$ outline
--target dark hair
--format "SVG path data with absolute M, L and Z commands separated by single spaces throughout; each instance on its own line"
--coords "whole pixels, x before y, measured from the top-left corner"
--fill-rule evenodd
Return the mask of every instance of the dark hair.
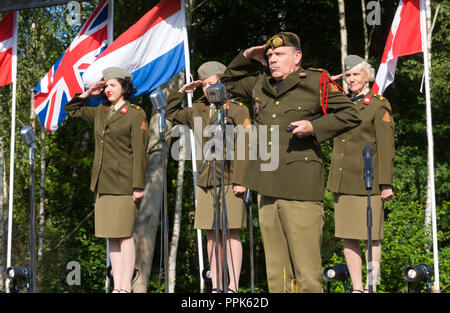
M 121 78 L 116 78 L 122 87 L 122 93 L 125 100 L 129 100 L 134 93 L 136 93 L 137 89 L 133 87 L 133 83 L 131 78 L 128 77 L 123 79 Z M 104 91 L 102 94 L 102 98 L 108 102 L 109 102 L 105 93 Z

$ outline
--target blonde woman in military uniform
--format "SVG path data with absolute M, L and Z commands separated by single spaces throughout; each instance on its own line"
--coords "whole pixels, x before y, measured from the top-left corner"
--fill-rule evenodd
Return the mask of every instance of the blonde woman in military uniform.
M 352 100 L 362 119 L 361 125 L 334 139 L 334 145 L 328 183 L 328 189 L 334 192 L 335 227 L 335 236 L 344 239 L 344 253 L 355 293 L 368 291 L 368 279 L 363 290 L 362 275 L 362 261 L 359 240 L 365 240 L 366 248 L 366 262 L 368 253 L 367 248 L 367 224 L 366 220 L 367 206 L 367 192 L 365 185 L 363 169 L 364 164 L 362 151 L 365 145 L 370 145 L 374 148 L 373 159 L 373 186 L 371 200 L 373 225 L 372 230 L 373 247 L 372 251 L 373 285 L 373 290 L 376 291 L 377 274 L 380 270 L 381 252 L 381 244 L 384 234 L 384 220 L 383 203 L 391 200 L 394 195 L 392 189 L 392 182 L 394 169 L 393 165 L 395 152 L 394 141 L 394 122 L 389 102 L 384 97 L 373 94 L 368 85 L 374 80 L 374 69 L 360 57 L 355 55 L 349 55 L 344 60 L 346 71 L 343 76 L 351 91 Z
M 166 110 L 166 118 L 176 124 L 182 124 L 196 131 L 195 119 L 200 122 L 201 130 L 200 134 L 201 138 L 196 137 L 195 141 L 202 144 L 202 151 L 210 137 L 205 133 L 206 129 L 217 123 L 217 112 L 215 106 L 202 97 L 195 102 L 191 108 L 182 108 L 181 105 L 186 93 L 193 93 L 200 85 L 206 97 L 206 89 L 213 84 L 218 83 L 221 76 L 226 67 L 222 63 L 211 61 L 201 65 L 198 70 L 198 80 L 184 85 L 178 90 L 172 90 L 168 97 L 168 104 Z M 237 148 L 235 144 L 234 151 L 234 160 L 225 160 L 225 171 L 224 176 L 226 195 L 226 205 L 230 235 L 227 244 L 227 259 L 229 278 L 228 292 L 238 292 L 242 258 L 242 245 L 240 239 L 240 229 L 246 226 L 246 215 L 245 206 L 242 195 L 247 190 L 242 185 L 242 177 L 246 161 L 237 159 Z M 197 207 L 195 213 L 194 228 L 206 230 L 208 255 L 210 264 L 213 292 L 224 292 L 221 280 L 217 283 L 217 268 L 218 268 L 220 280 L 222 276 L 222 235 L 220 229 L 218 242 L 219 252 L 219 265 L 216 266 L 215 248 L 216 244 L 213 228 L 214 211 L 213 180 L 213 172 L 216 171 L 216 183 L 220 187 L 221 179 L 220 160 L 216 160 L 216 167 L 212 168 L 212 161 L 208 160 L 203 171 L 197 175 Z M 228 125 L 248 127 L 250 123 L 248 108 L 236 99 L 229 99 L 225 105 L 228 111 L 226 120 Z M 203 155 L 202 160 L 197 160 L 197 168 L 200 168 L 203 161 Z M 216 192 L 220 192 L 220 188 L 218 187 Z M 198 136 L 195 131 L 193 135 Z M 220 203 L 220 212 L 222 208 Z
M 76 96 L 64 107 L 69 116 L 80 118 L 94 125 L 95 149 L 90 188 L 96 193 L 95 214 L 95 236 L 109 239 L 110 256 L 114 281 L 114 288 L 113 293 L 127 293 L 132 291 L 131 283 L 135 262 L 135 247 L 132 235 L 140 201 L 144 195 L 144 179 L 146 163 L 146 151 L 149 138 L 145 111 L 127 101 L 135 91 L 132 84 L 132 75 L 125 70 L 115 67 L 111 67 L 103 70 L 103 79 L 95 84 L 83 93 Z M 101 94 L 107 100 L 97 107 L 86 106 L 88 97 Z

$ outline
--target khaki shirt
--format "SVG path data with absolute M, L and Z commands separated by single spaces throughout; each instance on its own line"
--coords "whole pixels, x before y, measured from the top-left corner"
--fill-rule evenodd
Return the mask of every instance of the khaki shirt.
M 142 108 L 128 102 L 122 105 L 120 109 L 116 112 L 108 119 L 108 116 L 110 107 L 102 103 L 97 107 L 86 106 L 86 99 L 75 96 L 65 107 L 65 111 L 69 116 L 80 118 L 89 123 L 94 125 L 95 147 L 95 154 L 93 162 L 90 188 L 93 192 L 97 188 L 97 193 L 108 194 L 121 194 L 128 195 L 132 194 L 134 188 L 144 189 L 145 184 L 144 180 L 147 161 L 147 155 L 146 151 L 149 139 L 149 133 L 146 119 L 146 115 Z
M 254 103 L 255 122 L 259 137 L 258 142 L 263 130 L 258 127 L 266 124 L 268 146 L 269 152 L 276 144 L 279 150 L 279 165 L 274 171 L 262 171 L 260 165 L 267 162 L 261 159 L 261 146 L 258 144 L 258 160 L 248 162 L 244 178 L 244 186 L 257 191 L 264 196 L 294 200 L 315 201 L 322 201 L 324 196 L 324 173 L 323 158 L 319 144 L 359 125 L 360 121 L 358 113 L 348 98 L 336 88 L 331 88 L 328 99 L 327 115 L 323 116 L 312 121 L 315 135 L 301 139 L 285 130 L 291 122 L 308 119 L 322 112 L 320 86 L 320 81 L 323 70 L 307 69 L 300 68 L 285 79 L 279 91 L 275 90 L 273 86 L 274 82 L 267 74 L 261 73 L 255 76 L 250 75 L 259 69 L 260 63 L 245 58 L 241 52 L 228 66 L 221 80 L 229 91 L 238 96 L 252 99 Z M 272 136 L 276 127 L 278 127 L 279 136 Z
M 373 166 L 373 181 L 372 194 L 380 194 L 380 184 L 392 185 L 394 169 L 394 158 L 395 154 L 394 137 L 395 124 L 392 116 L 391 107 L 387 99 L 381 96 L 375 95 L 370 91 L 365 97 L 361 98 L 354 103 L 362 118 L 362 123 L 357 127 L 339 136 L 334 139 L 333 151 L 327 187 L 331 191 L 338 193 L 358 195 L 367 195 L 367 190 L 365 189 L 363 148 L 367 145 L 371 145 L 373 149 L 372 168 Z
M 206 127 L 217 123 L 217 112 L 211 112 L 212 108 L 209 103 L 200 101 L 194 102 L 191 108 L 182 108 L 182 102 L 185 94 L 172 89 L 167 99 L 166 118 L 173 123 L 185 125 L 194 130 L 194 134 L 196 145 L 201 144 L 202 152 L 202 156 L 197 155 L 197 171 L 201 166 L 206 152 L 205 145 L 210 139 L 209 135 L 204 133 Z M 225 159 L 225 171 L 224 180 L 226 185 L 237 184 L 242 186 L 244 170 L 246 164 L 246 160 L 239 160 L 237 154 L 238 153 L 236 136 L 234 136 L 234 144 L 231 151 L 233 160 Z M 229 106 L 228 115 L 226 119 L 228 125 L 234 127 L 239 125 L 248 127 L 250 124 L 250 120 L 248 108 L 241 102 L 236 99 L 229 99 L 227 103 Z M 211 156 L 210 155 L 202 172 L 197 174 L 197 185 L 201 187 L 213 187 L 213 175 L 214 175 Z M 218 158 L 216 161 L 216 185 L 220 185 L 221 162 Z M 195 131 L 194 118 L 198 117 L 202 127 L 198 129 L 201 133 Z M 223 154 L 226 155 L 226 150 Z

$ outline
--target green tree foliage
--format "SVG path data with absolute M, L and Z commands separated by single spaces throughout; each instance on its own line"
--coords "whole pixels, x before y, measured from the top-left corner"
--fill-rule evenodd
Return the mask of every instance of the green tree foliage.
M 39 289 L 46 292 L 104 292 L 106 244 L 104 239 L 94 237 L 93 212 L 94 194 L 88 189 L 93 150 L 92 127 L 74 119 L 66 122 L 53 134 L 47 134 L 44 141 L 38 137 L 35 162 L 39 165 L 41 147 L 46 147 L 45 208 L 44 254 L 38 265 Z M 394 188 L 395 198 L 385 208 L 385 238 L 382 243 L 380 292 L 406 292 L 407 286 L 402 273 L 405 266 L 433 262 L 432 245 L 429 233 L 424 226 L 427 182 L 427 147 L 424 94 L 419 92 L 423 69 L 422 54 L 399 58 L 394 84 L 387 89 L 385 95 L 392 105 L 396 124 L 396 149 Z M 296 0 L 266 1 L 226 0 L 221 1 L 195 1 L 192 16 L 192 25 L 188 26 L 192 74 L 204 61 L 217 60 L 227 64 L 241 50 L 249 46 L 263 44 L 268 37 L 282 29 L 295 32 L 300 35 L 303 51 L 302 66 L 324 68 L 334 75 L 340 71 L 338 7 L 335 0 Z M 446 145 L 449 127 L 448 101 L 450 97 L 449 74 L 449 39 L 450 3 L 446 1 L 432 1 L 433 10 L 440 4 L 440 9 L 433 35 L 431 77 L 435 166 L 436 201 L 437 205 L 441 290 L 447 293 L 450 279 L 450 221 L 449 214 L 450 150 Z M 80 26 L 68 26 L 65 19 L 67 13 L 65 5 L 45 8 L 21 11 L 19 21 L 19 40 L 17 118 L 16 135 L 22 126 L 30 124 L 31 91 L 64 51 L 78 32 Z M 188 161 L 183 186 L 183 215 L 177 262 L 176 292 L 198 292 L 199 281 L 196 231 L 193 227 L 194 205 L 192 167 Z M 25 265 L 28 261 L 28 182 L 27 149 L 18 137 L 16 143 L 13 243 L 13 265 Z M 327 190 L 324 203 L 326 220 L 323 234 L 322 257 L 324 266 L 344 262 L 342 241 L 334 237 L 333 195 Z M 136 0 L 115 0 L 114 38 L 116 38 L 155 5 L 158 1 Z M 372 37 L 369 62 L 377 69 L 398 1 L 381 1 L 382 13 L 381 25 L 375 27 Z M 362 55 L 364 51 L 360 1 L 346 0 L 346 18 L 349 37 L 348 53 Z M 256 292 L 267 292 L 264 252 L 258 225 L 257 204 L 253 203 Z M 9 155 L 9 137 L 11 109 L 11 86 L 0 87 L 0 99 L 2 106 L 0 134 L 3 138 L 5 153 Z M 240 287 L 241 292 L 250 292 L 249 243 L 248 228 L 241 231 L 244 255 Z M 170 158 L 168 168 L 168 191 L 169 217 L 174 213 L 177 163 Z M 81 266 L 81 285 L 67 285 L 66 278 L 69 271 L 66 267 L 70 261 L 78 261 Z M 158 239 L 148 291 L 157 293 L 160 251 Z M 99 1 L 82 2 L 82 25 Z M 322 145 L 328 169 L 333 143 L 327 142 Z M 133 100 L 149 113 L 151 106 L 146 96 Z M 335 292 L 344 292 L 344 286 L 338 283 L 331 286 Z M 40 171 L 36 168 L 36 190 L 39 190 Z M 41 125 L 36 121 L 36 132 L 39 136 Z M 5 247 L 1 247 L 1 257 L 6 257 Z M 206 240 L 204 240 L 204 254 L 206 259 Z M 39 203 L 39 192 L 35 200 Z

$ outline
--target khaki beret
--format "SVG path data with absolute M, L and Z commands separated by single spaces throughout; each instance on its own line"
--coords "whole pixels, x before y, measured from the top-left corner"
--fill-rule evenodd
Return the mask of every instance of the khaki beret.
M 295 47 L 299 49 L 301 48 L 300 43 L 300 39 L 295 33 L 289 32 L 281 32 L 271 37 L 266 43 L 264 49 L 263 54 L 266 55 L 268 49 L 270 48 L 274 49 L 283 46 L 290 46 Z
M 105 69 L 104 69 L 102 73 L 103 75 L 103 80 L 106 81 L 107 81 L 113 78 L 118 78 L 123 79 L 128 78 L 132 78 L 132 76 L 128 71 L 118 67 L 110 67 Z
M 226 66 L 223 64 L 219 62 L 215 61 L 210 61 L 202 64 L 197 70 L 199 79 L 202 80 L 206 79 L 214 75 L 224 73 Z
M 360 57 L 356 55 L 348 55 L 344 58 L 344 62 L 345 70 L 347 71 L 351 69 L 357 65 L 365 61 L 365 60 Z

